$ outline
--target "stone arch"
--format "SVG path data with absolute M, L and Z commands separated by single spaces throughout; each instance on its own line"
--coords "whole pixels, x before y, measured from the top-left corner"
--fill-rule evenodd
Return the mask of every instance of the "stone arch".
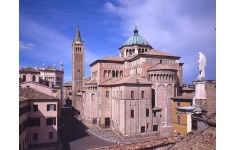
M 142 53 L 144 53 L 144 49 L 142 49 Z
M 151 74 L 151 81 L 153 81 L 153 74 Z
M 116 71 L 112 70 L 112 77 L 115 77 L 115 72 Z
M 108 77 L 111 77 L 111 70 L 108 70 Z
M 119 75 L 119 71 L 117 69 L 116 73 L 116 77 L 120 76 Z
M 157 81 L 156 76 L 158 75 L 154 74 L 154 81 Z
M 123 71 L 121 69 L 120 73 L 120 77 L 123 77 Z
M 104 70 L 104 77 L 107 77 L 107 70 Z

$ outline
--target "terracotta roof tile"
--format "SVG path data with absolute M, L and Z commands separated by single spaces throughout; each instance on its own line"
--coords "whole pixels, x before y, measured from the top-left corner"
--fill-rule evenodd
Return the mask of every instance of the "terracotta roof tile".
M 111 85 L 118 81 L 119 80 L 121 80 L 121 78 L 111 78 L 101 83 L 101 85 Z
M 140 149 L 138 150 L 145 149 L 162 148 L 166 147 L 167 148 L 166 146 L 174 144 L 182 139 L 180 138 L 182 137 L 170 137 L 168 138 L 164 138 L 152 140 L 145 141 L 132 143 L 126 144 L 122 144 L 113 146 L 105 147 L 95 148 L 92 150 L 135 150 Z
M 19 88 L 19 95 L 22 96 L 23 96 L 30 99 L 35 99 L 39 100 L 40 98 L 40 100 L 44 99 L 46 100 L 51 99 L 55 99 L 53 100 L 57 99 L 56 97 L 48 95 L 37 90 L 27 87 L 25 88 Z
M 207 116 L 211 115 L 212 113 L 216 112 L 216 82 L 215 80 L 211 81 L 213 80 L 210 80 L 206 81 L 206 110 L 208 111 Z
M 156 55 L 163 56 L 171 56 L 178 57 L 180 56 L 176 56 L 162 51 L 153 49 L 151 50 L 149 50 L 143 53 L 144 54 Z
M 64 86 L 72 86 L 72 82 L 68 82 L 64 83 L 63 87 Z
M 27 68 L 22 68 L 18 71 L 21 72 L 30 72 L 41 73 L 39 71 L 31 67 L 25 67 Z
M 172 150 L 180 150 L 178 149 L 185 150 L 209 150 L 216 149 L 216 128 L 214 127 L 209 127 L 207 128 L 201 132 L 197 133 L 191 133 L 191 132 L 186 135 L 183 139 L 174 145 L 171 149 Z
M 120 61 L 124 61 L 124 58 L 123 57 L 115 56 L 110 56 L 106 57 L 102 59 L 99 60 L 107 60 Z
M 152 83 L 148 81 L 145 77 L 142 77 L 138 74 L 133 74 L 135 75 L 131 75 L 127 76 L 116 82 L 113 84 L 120 84 L 124 83 L 135 84 L 139 83 L 140 84 L 152 84 Z
M 157 70 L 173 70 L 177 71 L 178 69 L 177 70 L 177 65 L 175 64 L 157 64 L 152 67 L 148 69 L 148 71 Z
M 28 100 L 28 98 L 23 96 L 20 96 L 19 94 L 19 101 L 24 101 Z
M 178 96 L 171 98 L 174 99 L 193 99 L 193 98 L 195 94 L 195 92 L 190 92 L 192 93 L 183 93 L 183 95 Z
M 88 85 L 89 84 L 97 84 L 97 80 L 95 79 L 91 79 L 93 80 L 87 81 L 84 83 Z
M 184 87 L 183 86 L 182 91 L 195 91 L 195 89 L 191 88 L 187 86 L 188 87 Z

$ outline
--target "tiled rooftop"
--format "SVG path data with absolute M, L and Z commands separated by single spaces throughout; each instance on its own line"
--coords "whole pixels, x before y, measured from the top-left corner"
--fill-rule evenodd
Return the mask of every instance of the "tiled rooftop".
M 27 98 L 23 96 L 20 96 L 19 94 L 19 101 L 24 101 L 28 99 L 29 98 Z
M 211 115 L 212 113 L 216 112 L 216 81 L 206 81 L 206 108 L 208 112 L 208 115 L 207 116 Z
M 53 100 L 57 99 L 56 97 L 48 95 L 37 90 L 27 87 L 23 88 L 19 88 L 19 95 L 22 96 L 23 96 L 30 99 L 34 99 L 41 100 L 46 99 L 44 100 L 51 99 L 55 99 Z
M 99 60 L 107 60 L 120 61 L 124 61 L 124 58 L 123 57 L 115 56 L 110 56 L 106 57 L 102 59 Z
M 173 97 L 172 99 L 181 99 L 179 100 L 184 99 L 193 99 L 193 98 L 195 94 L 195 92 L 190 92 L 192 93 L 184 93 L 180 96 Z
M 162 51 L 158 50 L 151 49 L 153 50 L 149 50 L 143 53 L 144 54 L 156 55 L 163 56 L 169 56 L 178 57 L 180 56 L 176 56 Z
M 23 72 L 30 72 L 41 73 L 39 71 L 31 67 L 25 67 L 27 68 L 22 68 L 18 71 Z
M 68 82 L 64 83 L 63 87 L 64 86 L 72 86 L 72 82 Z
M 111 78 L 101 83 L 101 85 L 111 85 L 120 80 L 122 79 L 120 78 Z
M 97 84 L 97 80 L 95 79 L 90 80 L 92 81 L 87 81 L 84 83 L 88 85 L 89 84 Z
M 156 70 L 176 70 L 177 72 L 177 65 L 175 64 L 157 64 L 155 65 L 149 69 L 148 68 L 149 71 Z
M 174 145 L 171 149 L 172 150 L 211 150 L 216 149 L 216 128 L 214 127 L 209 127 L 207 128 L 201 132 L 193 134 L 194 133 L 189 133 L 180 141 Z
M 113 84 L 120 84 L 124 83 L 133 84 L 138 84 L 136 83 L 141 84 L 152 84 L 152 83 L 148 81 L 145 77 L 142 77 L 138 74 L 133 74 L 135 75 L 131 75 L 127 76 L 116 82 Z
M 91 150 L 136 150 L 151 149 L 161 147 L 159 148 L 165 147 L 169 145 L 174 144 L 182 139 L 180 138 L 182 137 L 171 137 L 169 138 L 164 138 L 152 140 L 140 142 L 126 144 L 122 144 L 114 146 L 105 147 L 95 148 Z

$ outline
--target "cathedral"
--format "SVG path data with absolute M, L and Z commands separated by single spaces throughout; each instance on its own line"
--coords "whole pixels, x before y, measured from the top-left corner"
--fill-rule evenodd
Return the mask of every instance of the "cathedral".
M 102 129 L 110 129 L 112 130 L 124 138 L 145 137 L 149 136 L 166 137 L 171 136 L 173 132 L 173 111 L 172 106 L 173 102 L 170 98 L 178 96 L 183 85 L 182 80 L 182 71 L 183 63 L 179 62 L 180 57 L 155 49 L 146 41 L 144 37 L 140 36 L 136 26 L 133 32 L 133 35 L 127 39 L 119 49 L 119 56 L 109 56 L 96 60 L 90 64 L 90 77 L 84 79 L 84 55 L 85 53 L 84 46 L 79 29 L 77 26 L 75 37 L 72 42 L 72 104 L 80 113 L 87 123 L 93 124 Z

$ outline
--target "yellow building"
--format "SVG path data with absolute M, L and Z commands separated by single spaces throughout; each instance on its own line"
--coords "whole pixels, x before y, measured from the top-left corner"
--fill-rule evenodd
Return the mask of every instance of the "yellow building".
M 179 96 L 171 98 L 173 101 L 173 135 L 183 135 L 191 131 L 191 118 L 192 102 L 194 95 L 194 89 L 188 87 L 188 86 L 183 88 L 183 94 Z

